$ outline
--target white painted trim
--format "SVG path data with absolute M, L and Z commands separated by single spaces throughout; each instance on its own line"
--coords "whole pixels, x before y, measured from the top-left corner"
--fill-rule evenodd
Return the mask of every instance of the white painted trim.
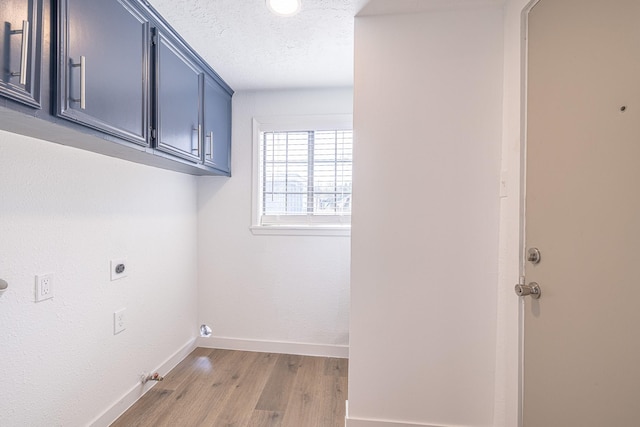
M 260 136 L 259 138 L 261 124 L 255 117 L 252 120 L 252 183 L 251 204 L 252 208 L 251 217 L 251 226 L 256 227 L 260 226 L 260 213 L 262 209 L 262 203 L 259 196 L 260 192 L 261 179 L 259 171 L 260 169 Z
M 351 234 L 351 227 L 323 226 L 318 225 L 312 226 L 297 226 L 275 225 L 270 226 L 251 226 L 250 229 L 254 235 L 289 235 L 312 236 L 340 236 L 349 237 Z
M 345 427 L 464 427 L 462 426 L 449 426 L 418 423 L 399 421 L 395 421 L 375 419 L 359 418 L 349 416 L 349 403 L 347 399 L 345 403 L 346 408 Z
M 521 115 L 520 124 L 521 130 L 519 159 L 520 163 L 520 181 L 519 240 L 519 248 L 520 258 L 518 267 L 520 278 L 525 275 L 525 254 L 526 237 L 525 233 L 526 227 L 526 174 L 527 162 L 526 155 L 527 151 L 528 109 L 528 66 L 529 14 L 540 0 L 530 0 L 522 10 L 521 25 L 521 82 Z M 523 413 L 524 397 L 524 301 L 520 298 L 518 309 L 518 427 L 522 427 L 524 423 Z
M 449 426 L 429 424 L 386 420 L 375 419 L 357 418 L 349 416 L 349 405 L 347 399 L 346 404 L 346 408 L 345 427 L 464 427 L 462 426 Z
M 147 392 L 158 382 L 149 382 L 145 384 L 138 383 L 134 386 L 119 399 L 91 422 L 88 425 L 92 427 L 107 427 L 111 424 L 121 415 L 143 396 Z M 164 375 L 170 371 L 196 348 L 196 338 L 194 337 L 163 362 L 158 368 L 154 370 Z
M 260 340 L 243 339 L 226 337 L 216 337 L 212 336 L 208 338 L 199 338 L 197 343 L 199 347 L 247 351 L 302 355 L 343 358 L 348 358 L 349 352 L 349 347 L 345 345 L 319 344 Z
M 253 121 L 258 127 L 259 131 L 269 132 L 270 131 L 289 131 L 312 130 L 351 130 L 353 126 L 353 114 L 327 114 L 325 115 L 310 115 L 270 116 L 254 117 Z
M 465 427 L 463 426 L 448 426 L 428 424 L 421 424 L 402 422 L 383 420 L 366 419 L 346 418 L 345 427 Z
M 538 0 L 506 0 L 504 10 L 505 16 L 504 29 L 505 42 L 504 61 L 502 161 L 501 169 L 506 172 L 507 198 L 501 198 L 500 231 L 497 338 L 496 357 L 496 373 L 493 427 L 522 427 L 522 382 L 521 378 L 522 358 L 522 325 L 521 310 L 523 302 L 514 295 L 513 287 L 523 272 L 524 253 L 523 224 L 522 215 L 523 211 L 525 166 L 523 157 L 526 132 L 526 73 L 527 69 L 526 56 L 527 42 L 526 21 L 528 13 Z

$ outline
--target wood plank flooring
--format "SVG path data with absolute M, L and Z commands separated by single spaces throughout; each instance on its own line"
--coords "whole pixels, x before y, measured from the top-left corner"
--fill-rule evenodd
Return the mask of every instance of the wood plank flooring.
M 182 427 L 197 426 L 226 427 L 339 427 L 344 426 L 348 363 L 347 359 L 343 359 L 197 348 L 137 402 L 110 426 L 115 427 L 152 426 Z

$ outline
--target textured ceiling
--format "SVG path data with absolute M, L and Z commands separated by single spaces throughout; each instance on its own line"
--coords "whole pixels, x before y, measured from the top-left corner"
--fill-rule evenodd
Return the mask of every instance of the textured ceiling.
M 187 41 L 218 73 L 235 90 L 305 88 L 344 87 L 353 85 L 353 62 L 354 16 L 424 12 L 429 10 L 504 4 L 504 0 L 302 0 L 302 9 L 297 15 L 287 18 L 275 16 L 268 11 L 264 0 L 148 0 Z
M 269 13 L 264 0 L 150 0 L 150 2 L 185 39 L 218 73 L 235 90 L 352 86 L 353 82 L 353 18 L 368 0 L 302 0 L 302 9 L 296 16 L 288 18 L 279 17 Z
M 358 13 L 359 16 L 412 13 L 419 13 L 445 9 L 468 8 L 490 6 L 502 6 L 506 0 L 369 0 L 367 4 Z

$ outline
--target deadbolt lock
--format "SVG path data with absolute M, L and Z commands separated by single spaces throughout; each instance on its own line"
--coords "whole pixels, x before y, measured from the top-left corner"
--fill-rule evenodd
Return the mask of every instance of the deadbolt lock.
M 531 262 L 533 264 L 537 264 L 541 261 L 541 256 L 540 252 L 538 248 L 531 248 L 528 250 L 527 257 L 527 261 Z

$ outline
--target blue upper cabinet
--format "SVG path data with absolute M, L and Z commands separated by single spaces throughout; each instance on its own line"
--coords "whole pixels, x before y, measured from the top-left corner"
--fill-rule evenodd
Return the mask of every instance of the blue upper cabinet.
M 160 151 L 199 163 L 202 157 L 201 99 L 203 71 L 190 51 L 176 38 L 166 31 L 154 27 L 155 65 L 155 148 Z
M 42 0 L 0 0 L 0 94 L 15 101 L 36 108 L 40 108 L 41 61 L 42 55 Z
M 149 119 L 150 97 L 149 61 L 150 41 L 149 22 L 142 12 L 128 0 L 58 0 L 58 47 L 57 114 L 61 117 L 143 146 L 149 145 Z
M 29 135 L 76 147 L 153 166 L 200 175 L 230 175 L 231 113 L 232 90 L 146 0 L 0 0 L 0 98 L 0 112 L 7 108 L 20 119 L 25 116 L 40 119 L 26 126 L 6 120 L 9 115 L 4 115 L 3 128 Z M 76 131 L 81 137 L 68 137 Z
M 160 20 L 152 21 L 154 53 L 153 60 L 155 67 L 154 125 L 155 135 L 153 147 L 159 151 L 201 164 L 216 174 L 230 176 L 231 114 L 231 100 L 233 92 L 229 86 L 165 23 Z
M 230 175 L 231 117 L 231 106 L 232 92 L 217 76 L 211 75 L 206 75 L 204 79 L 204 100 L 203 104 L 204 158 L 205 165 L 212 167 L 219 171 L 225 175 Z

